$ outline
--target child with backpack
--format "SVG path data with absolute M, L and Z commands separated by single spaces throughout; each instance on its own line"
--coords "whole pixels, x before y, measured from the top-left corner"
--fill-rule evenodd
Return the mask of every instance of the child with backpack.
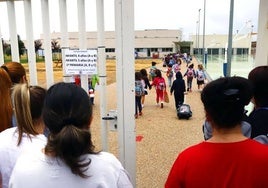
M 198 64 L 198 69 L 196 71 L 196 76 L 197 80 L 198 90 L 202 89 L 203 84 L 204 85 L 206 78 L 203 66 L 202 64 Z
M 161 71 L 158 69 L 156 69 L 156 76 L 151 85 L 151 86 L 155 86 L 156 92 L 156 102 L 158 106 L 159 102 L 161 103 L 161 108 L 163 108 L 164 98 L 164 92 L 166 92 L 166 85 L 165 80 L 162 76 Z
M 142 115 L 142 109 L 141 98 L 144 94 L 144 87 L 142 81 L 142 74 L 138 71 L 139 72 L 135 72 L 135 118 L 137 118 Z
M 186 89 L 185 88 L 185 81 L 183 79 L 181 72 L 177 72 L 179 73 L 176 73 L 176 80 L 174 80 L 173 84 L 172 82 L 172 87 L 170 89 L 170 94 L 171 96 L 174 91 L 175 107 L 176 110 L 180 104 L 181 106 L 184 102 L 184 93 Z
M 194 64 L 190 64 L 187 69 L 184 75 L 184 77 L 187 76 L 187 91 L 190 91 L 191 93 L 192 89 L 192 84 L 193 78 L 197 77 L 196 76 L 194 68 Z
M 168 80 L 168 84 L 170 88 L 173 81 L 173 79 L 174 73 L 171 65 L 168 65 L 167 72 L 166 70 L 166 75 Z
M 151 81 L 153 81 L 156 75 L 155 72 L 157 68 L 156 67 L 156 62 L 153 61 L 151 64 L 150 70 L 149 73 L 149 77 Z
M 145 96 L 148 95 L 148 90 L 147 90 L 148 88 L 151 89 L 151 87 L 148 77 L 147 70 L 145 69 L 141 69 L 140 72 L 142 76 L 142 79 L 144 87 L 144 95 L 142 95 L 141 99 L 142 109 L 144 106 L 145 100 Z

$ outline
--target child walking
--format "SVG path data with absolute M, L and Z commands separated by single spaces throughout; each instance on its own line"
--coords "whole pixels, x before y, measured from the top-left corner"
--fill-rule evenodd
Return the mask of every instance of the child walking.
M 144 88 L 142 82 L 142 74 L 139 72 L 135 72 L 135 118 L 137 118 L 142 115 L 142 111 L 141 98 L 143 94 L 144 96 Z
M 141 100 L 142 108 L 144 107 L 145 97 L 147 94 L 148 96 L 148 90 L 147 90 L 148 88 L 151 89 L 151 86 L 149 81 L 148 76 L 146 69 L 141 69 L 140 72 L 142 75 L 142 80 L 144 88 L 144 95 L 141 96 Z
M 170 88 L 173 81 L 173 73 L 172 66 L 168 64 L 168 68 L 167 69 L 166 74 L 168 81 L 168 85 Z
M 203 66 L 202 64 L 198 64 L 198 69 L 196 71 L 196 76 L 197 80 L 198 90 L 201 90 L 202 89 L 206 79 L 206 77 Z
M 184 75 L 185 76 L 187 76 L 187 91 L 190 91 L 191 93 L 192 89 L 192 84 L 193 78 L 194 78 L 196 77 L 194 68 L 194 64 L 190 64 L 187 69 Z
M 175 108 L 177 109 L 178 107 L 184 103 L 184 93 L 186 90 L 185 85 L 185 81 L 183 79 L 181 72 L 177 72 L 176 75 L 176 80 L 174 80 L 170 89 L 170 94 L 171 96 L 174 90 L 174 92 Z
M 159 102 L 161 103 L 161 108 L 163 108 L 164 98 L 164 93 L 166 90 L 166 85 L 165 80 L 162 76 L 161 72 L 158 68 L 155 72 L 156 74 L 156 76 L 151 85 L 151 86 L 155 86 L 156 92 L 156 102 L 158 106 Z

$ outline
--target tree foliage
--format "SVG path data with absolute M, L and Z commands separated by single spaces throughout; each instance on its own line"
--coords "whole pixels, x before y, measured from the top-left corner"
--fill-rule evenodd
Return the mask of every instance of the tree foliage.
M 56 39 L 52 39 L 51 44 L 52 52 L 54 53 L 55 52 L 59 52 L 60 50 L 60 45 Z
M 21 39 L 19 35 L 17 35 L 18 39 L 18 43 L 19 53 L 20 56 L 24 54 L 26 49 L 24 43 Z
M 42 41 L 39 39 L 34 41 L 35 49 L 36 54 L 40 48 L 41 50 L 42 45 Z

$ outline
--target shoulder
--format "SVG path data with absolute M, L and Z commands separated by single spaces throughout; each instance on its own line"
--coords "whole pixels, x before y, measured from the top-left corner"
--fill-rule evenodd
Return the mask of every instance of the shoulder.
M 17 131 L 16 133 L 17 128 L 16 127 L 12 127 L 12 128 L 7 129 L 1 132 L 0 135 L 0 148 L 4 146 L 12 144 L 16 142 L 18 137 L 17 135 Z
M 120 167 L 118 168 L 123 168 L 120 162 L 113 154 L 106 152 L 100 152 L 99 154 L 89 155 L 89 158 L 97 163 L 104 165 L 104 166 L 109 165 L 114 165 Z

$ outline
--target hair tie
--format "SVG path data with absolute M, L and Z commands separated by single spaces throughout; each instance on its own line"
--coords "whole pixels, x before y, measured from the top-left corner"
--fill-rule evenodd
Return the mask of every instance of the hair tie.
M 227 101 L 233 102 L 238 101 L 240 100 L 239 93 L 239 89 L 226 89 L 228 90 L 224 90 L 223 94 L 224 94 L 226 102 Z

